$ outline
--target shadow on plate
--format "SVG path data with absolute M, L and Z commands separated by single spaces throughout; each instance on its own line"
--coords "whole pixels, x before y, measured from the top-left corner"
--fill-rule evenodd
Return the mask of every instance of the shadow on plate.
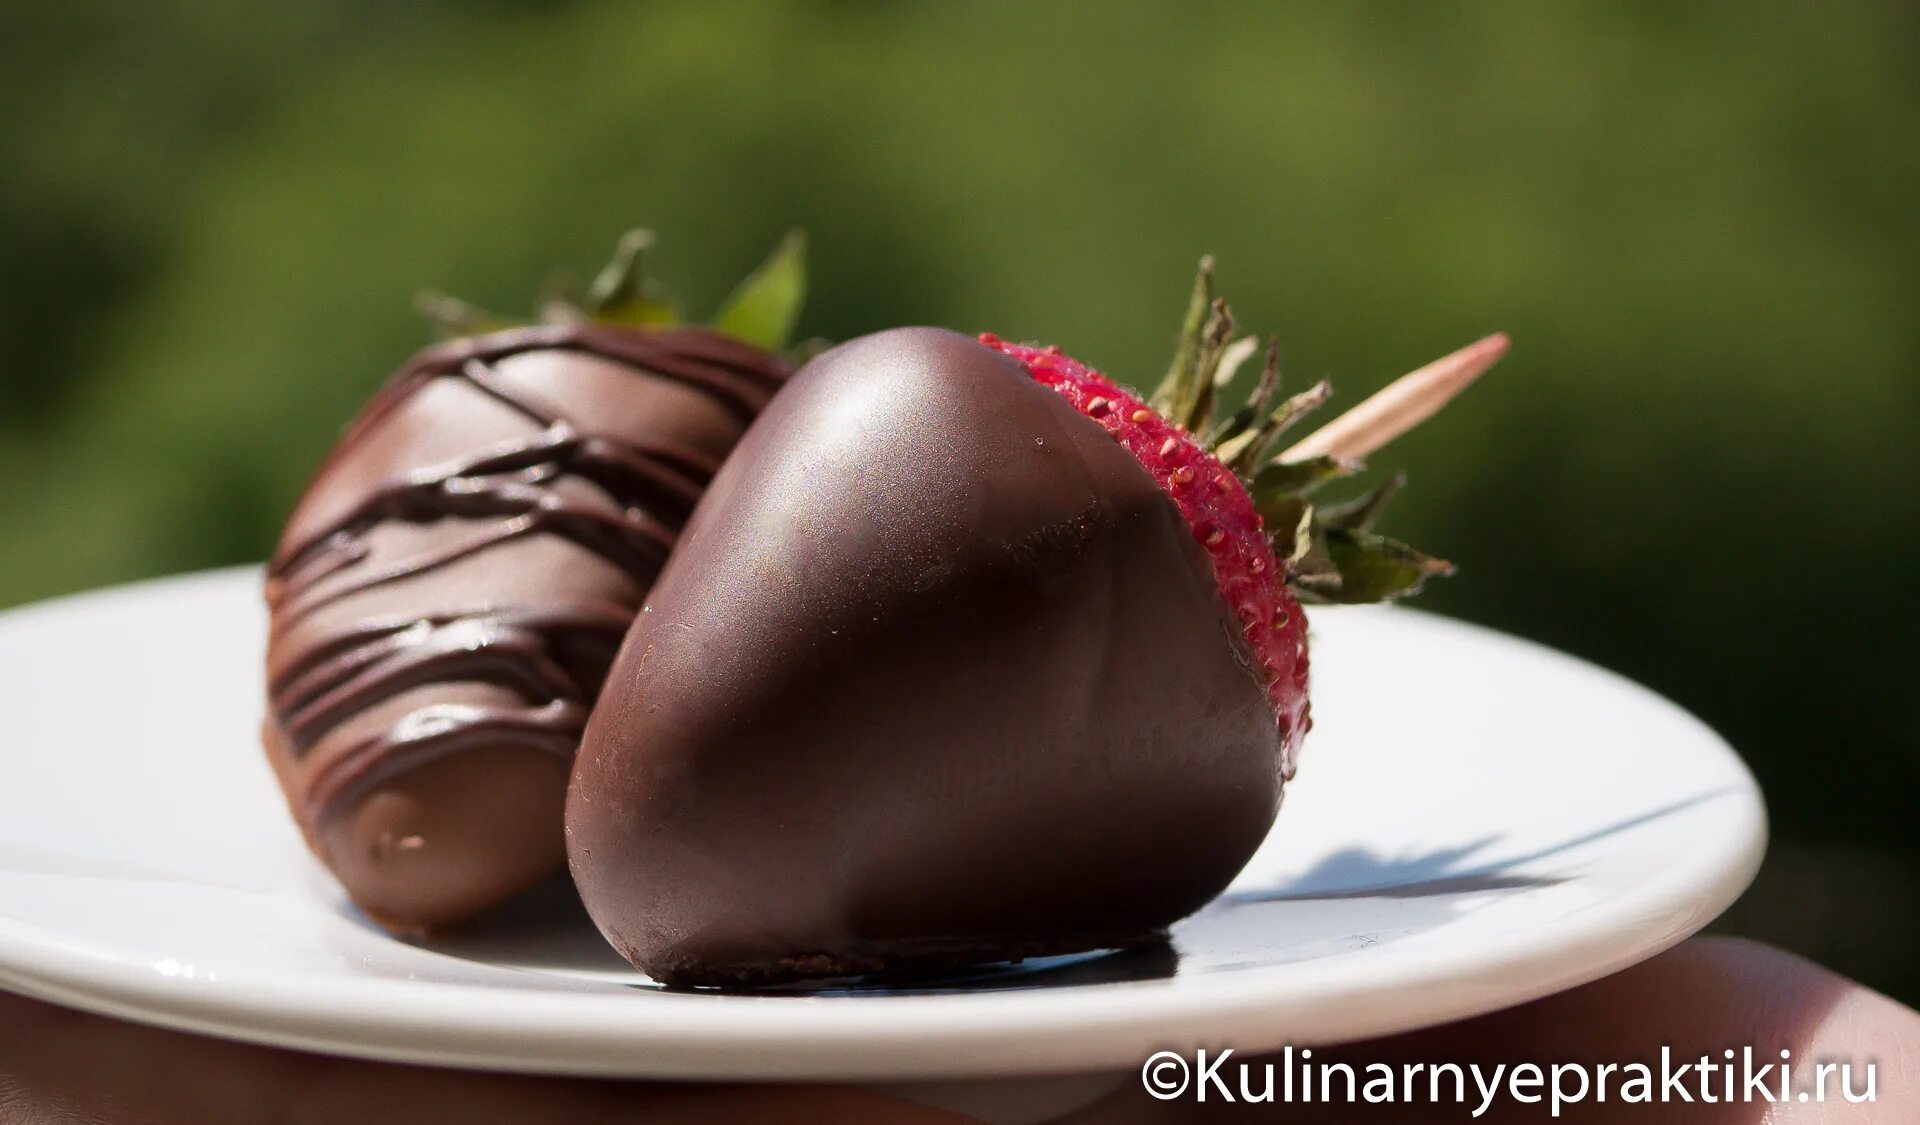
M 1567 878 L 1537 869 L 1545 861 L 1733 792 L 1729 789 L 1703 793 L 1530 852 L 1476 863 L 1501 841 L 1497 836 L 1409 855 L 1390 856 L 1362 847 L 1343 848 L 1273 887 L 1236 888 L 1176 925 L 1163 943 L 1133 948 L 988 964 L 921 978 L 861 978 L 813 982 L 727 994 L 824 998 L 934 995 L 1110 985 L 1265 968 L 1363 951 L 1438 929 L 1501 896 L 1553 888 Z M 718 990 L 668 989 L 628 965 L 599 935 L 566 878 L 558 878 L 529 892 L 462 932 L 417 948 L 473 964 L 660 992 L 715 994 Z

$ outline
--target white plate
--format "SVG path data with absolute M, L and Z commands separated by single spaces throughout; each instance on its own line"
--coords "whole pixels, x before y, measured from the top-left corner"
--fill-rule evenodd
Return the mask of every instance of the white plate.
M 1135 1067 L 1155 1049 L 1206 1044 L 1253 1050 L 1378 1035 L 1495 1009 L 1599 977 L 1675 943 L 1723 910 L 1749 882 L 1764 849 L 1764 811 L 1754 781 L 1721 739 L 1675 706 L 1622 679 L 1541 647 L 1449 620 L 1402 610 L 1338 610 L 1314 615 L 1315 729 L 1275 832 L 1226 896 L 1176 929 L 1165 951 L 1050 961 L 926 987 L 748 995 L 665 992 L 628 968 L 599 941 L 563 887 L 518 912 L 456 942 L 426 949 L 393 940 L 358 917 L 302 847 L 256 745 L 263 624 L 255 570 L 242 568 L 109 590 L 0 615 L 0 672 L 8 729 L 0 750 L 0 985 L 65 1004 L 159 1024 L 341 1054 L 527 1071 L 694 1078 L 927 1079 Z

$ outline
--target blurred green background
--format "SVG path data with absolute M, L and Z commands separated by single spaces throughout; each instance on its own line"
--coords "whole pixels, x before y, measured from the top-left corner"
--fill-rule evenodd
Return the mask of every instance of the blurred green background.
M 188 0 L 135 13 L 104 0 L 9 6 L 0 47 L 0 477 L 0 603 L 265 555 L 295 491 L 361 399 L 427 335 L 408 302 L 425 285 L 519 311 L 557 263 L 587 274 L 628 224 L 662 231 L 658 268 L 694 309 L 706 309 L 794 223 L 812 232 L 815 297 L 802 328 L 832 338 L 911 321 L 1053 341 L 1113 373 L 1150 381 L 1163 365 L 1195 255 L 1210 249 L 1245 325 L 1283 335 L 1294 379 L 1333 374 L 1349 404 L 1395 374 L 1498 327 L 1515 335 L 1515 355 L 1446 417 L 1375 461 L 1406 466 L 1415 481 L 1388 526 L 1463 564 L 1427 604 L 1564 647 L 1647 682 L 1704 716 L 1745 752 L 1769 793 L 1777 836 L 1760 883 L 1720 925 L 1798 949 L 1911 1001 L 1920 1000 L 1920 704 L 1912 629 L 1920 619 L 1919 331 L 1920 9 L 1901 3 L 1528 4 L 1170 5 L 562 4 Z

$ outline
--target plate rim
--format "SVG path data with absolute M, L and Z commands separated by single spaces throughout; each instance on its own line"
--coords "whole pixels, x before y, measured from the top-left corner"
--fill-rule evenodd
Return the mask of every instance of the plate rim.
M 1490 628 L 1423 611 L 1395 607 L 1376 611 L 1522 648 L 1651 701 L 1702 736 L 1738 780 L 1716 794 L 1737 800 L 1736 828 L 1696 856 L 1580 915 L 1561 941 L 1543 945 L 1538 927 L 1488 935 L 1468 947 L 1446 942 L 1400 950 L 1392 957 L 1346 964 L 1331 980 L 1316 977 L 1314 961 L 1279 964 L 1255 973 L 1185 979 L 1177 988 L 1088 987 L 1064 1005 L 1045 991 L 850 998 L 729 996 L 722 1007 L 697 994 L 654 994 L 638 1005 L 615 993 L 495 990 L 482 985 L 365 980 L 284 983 L 265 994 L 242 977 L 218 983 L 170 978 L 143 966 L 64 946 L 40 928 L 0 917 L 0 987 L 65 1006 L 178 1030 L 341 1056 L 451 1067 L 594 1077 L 888 1081 L 961 1079 L 1136 1067 L 1154 1050 L 1231 1045 L 1246 1055 L 1292 1043 L 1322 1046 L 1459 1020 L 1539 998 L 1619 971 L 1675 945 L 1723 912 L 1750 884 L 1766 851 L 1767 818 L 1759 785 L 1736 751 L 1704 722 L 1649 688 L 1571 654 Z M 167 588 L 257 581 L 258 567 L 243 566 L 149 579 L 0 611 L 0 628 L 97 599 L 146 595 Z M 393 1004 L 392 988 L 433 988 L 431 1003 Z M 1307 1009 L 1315 1013 L 1306 1037 L 1278 1024 Z M 819 1018 L 821 1004 L 844 1005 L 830 1021 Z M 764 1009 L 743 1020 L 742 1001 Z M 1498 966 L 1498 988 L 1485 977 Z

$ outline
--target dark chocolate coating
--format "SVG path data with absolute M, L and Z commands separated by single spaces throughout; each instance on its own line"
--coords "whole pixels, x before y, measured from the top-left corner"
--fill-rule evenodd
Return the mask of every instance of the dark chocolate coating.
M 1203 552 L 1177 509 L 1131 455 L 1013 361 L 951 331 L 915 327 L 866 336 L 821 356 L 798 373 L 724 465 L 623 645 L 584 738 L 566 807 L 569 863 L 589 913 L 626 958 L 669 984 L 726 985 L 942 966 L 1148 941 L 1220 892 L 1261 842 L 1279 805 L 1281 747 L 1273 713 Z
M 308 841 L 366 913 L 397 931 L 426 932 L 457 923 L 558 871 L 565 864 L 560 817 L 572 757 L 610 659 L 707 481 L 787 373 L 783 364 L 757 349 L 706 330 L 631 331 L 585 326 L 550 326 L 507 331 L 427 349 L 405 366 L 354 420 L 295 508 L 269 570 L 269 711 L 262 740 Z

